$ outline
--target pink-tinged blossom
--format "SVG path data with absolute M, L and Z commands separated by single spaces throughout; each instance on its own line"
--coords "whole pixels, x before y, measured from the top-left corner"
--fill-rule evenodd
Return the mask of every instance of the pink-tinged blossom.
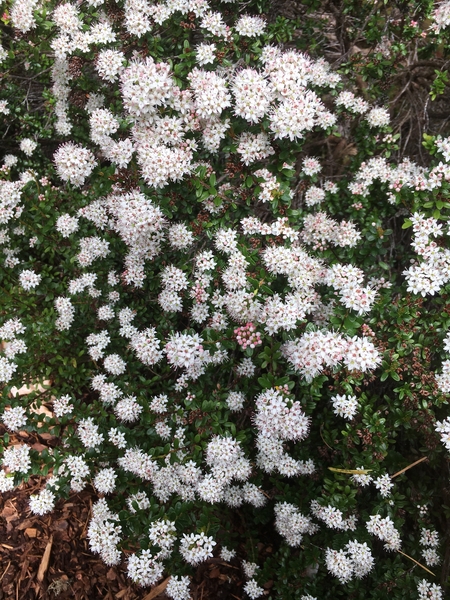
M 130 65 L 123 70 L 121 74 L 121 89 L 124 107 L 132 117 L 137 118 L 154 115 L 158 107 L 166 104 L 172 96 L 174 85 L 170 66 L 166 63 L 156 63 L 151 56 L 147 56 L 146 58 L 132 61 Z
M 247 132 L 243 132 L 240 136 L 237 148 L 237 152 L 241 157 L 242 162 L 246 165 L 249 165 L 254 162 L 262 160 L 275 153 L 275 151 L 270 143 L 269 136 L 263 132 L 258 134 L 255 134 Z
M 227 89 L 226 81 L 214 72 L 194 68 L 191 72 L 188 77 L 195 100 L 195 109 L 198 116 L 205 118 L 213 116 L 219 116 L 225 108 L 231 106 L 231 97 Z
M 266 22 L 263 18 L 254 16 L 242 15 L 238 20 L 235 25 L 235 29 L 238 34 L 242 36 L 251 37 L 255 37 L 259 36 L 263 34 L 266 27 Z
M 266 78 L 260 73 L 254 69 L 249 68 L 239 71 L 233 79 L 232 90 L 235 101 L 234 106 L 234 111 L 236 115 L 242 117 L 250 123 L 257 123 L 268 113 L 274 97 L 273 93 Z
M 200 27 L 207 30 L 211 34 L 219 38 L 229 39 L 230 34 L 229 27 L 225 23 L 222 16 L 220 12 L 207 11 L 203 15 L 200 25 Z
M 433 12 L 432 17 L 433 21 L 430 28 L 436 33 L 439 34 L 441 30 L 447 28 L 450 24 L 450 2 L 445 1 L 437 5 Z
M 163 353 L 160 348 L 161 346 L 160 342 L 156 334 L 156 329 L 152 327 L 132 335 L 130 343 L 131 347 L 136 353 L 138 359 L 146 365 L 150 366 L 160 361 L 163 357 Z
M 285 440 L 299 441 L 306 438 L 309 432 L 310 420 L 301 409 L 301 405 L 299 401 L 294 401 L 276 390 L 270 389 L 259 395 L 256 400 L 256 412 L 254 418 L 254 423 L 260 435 L 279 438 Z
M 305 157 L 302 163 L 303 168 L 302 170 L 304 174 L 308 176 L 312 176 L 318 173 L 323 169 L 318 159 L 311 157 Z

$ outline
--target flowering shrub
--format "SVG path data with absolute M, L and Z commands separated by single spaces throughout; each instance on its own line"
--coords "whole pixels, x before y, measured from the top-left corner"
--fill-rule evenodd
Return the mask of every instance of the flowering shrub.
M 224 560 L 242 560 L 247 597 L 315 598 L 348 596 L 354 598 L 442 598 L 450 564 L 443 543 L 448 531 L 448 481 L 442 479 L 449 441 L 450 251 L 446 224 L 450 193 L 450 138 L 426 134 L 427 157 L 406 158 L 399 153 L 400 126 L 391 125 L 389 106 L 376 102 L 379 82 L 395 63 L 378 50 L 380 69 L 343 63 L 339 70 L 304 46 L 304 38 L 290 45 L 297 24 L 261 16 L 265 3 L 242 5 L 198 0 L 111 3 L 89 0 L 84 6 L 18 0 L 4 11 L 0 55 L 7 85 L 0 91 L 4 138 L 12 140 L 0 174 L 0 240 L 2 251 L 0 324 L 3 446 L 0 490 L 6 493 L 36 474 L 46 478 L 40 493 L 30 497 L 30 511 L 43 516 L 70 495 L 90 486 L 98 496 L 88 529 L 89 547 L 110 566 L 125 561 L 132 581 L 150 587 L 166 573 L 172 576 L 165 592 L 174 599 L 187 600 L 193 568 L 217 554 Z M 394 36 L 423 41 L 423 55 L 445 36 L 448 7 L 421 6 L 423 22 L 435 15 L 430 31 L 380 13 Z M 22 69 L 40 84 L 26 116 L 20 102 Z M 378 35 L 377 17 L 372 13 L 366 40 Z M 316 16 L 305 2 L 305 34 Z M 358 69 L 372 86 L 362 95 Z M 17 392 L 24 382 L 36 388 L 25 396 Z M 343 143 L 344 158 L 330 146 Z

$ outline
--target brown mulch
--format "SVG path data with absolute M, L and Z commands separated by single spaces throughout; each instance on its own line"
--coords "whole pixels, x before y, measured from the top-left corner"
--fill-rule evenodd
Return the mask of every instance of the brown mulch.
M 143 588 L 131 583 L 127 577 L 125 561 L 116 567 L 107 567 L 99 557 L 90 552 L 86 534 L 93 502 L 98 498 L 88 490 L 72 496 L 65 502 L 60 501 L 53 512 L 42 517 L 31 514 L 28 505 L 30 495 L 41 488 L 40 478 L 34 477 L 27 483 L 12 491 L 0 495 L 0 600 L 64 600 L 68 599 L 85 600 L 167 600 L 164 590 L 168 578 L 152 588 Z M 240 569 L 214 557 L 200 566 L 194 576 L 191 588 L 193 600 L 241 599 L 243 581 Z

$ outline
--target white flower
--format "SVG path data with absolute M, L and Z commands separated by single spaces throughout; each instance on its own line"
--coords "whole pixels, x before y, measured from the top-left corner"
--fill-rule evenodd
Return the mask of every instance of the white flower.
M 328 548 L 326 550 L 325 557 L 327 568 L 331 574 L 338 578 L 341 583 L 345 583 L 352 579 L 353 573 L 353 568 L 351 560 L 347 555 L 344 550 L 339 550 L 339 551 Z
M 241 392 L 230 392 L 226 398 L 226 402 L 229 409 L 234 412 L 239 411 L 244 407 L 245 401 L 245 395 Z
M 58 219 L 56 223 L 56 228 L 59 233 L 65 238 L 69 237 L 73 233 L 78 230 L 79 226 L 79 221 L 77 217 L 73 217 L 66 213 L 66 214 L 61 215 Z
M 93 419 L 94 418 L 90 417 L 85 419 L 80 419 L 78 426 L 78 434 L 83 444 L 87 448 L 94 448 L 98 446 L 102 443 L 104 439 L 103 435 L 98 433 L 98 425 L 95 424 Z
M 252 579 L 259 567 L 256 563 L 254 563 L 243 560 L 241 563 L 242 567 L 243 570 L 247 579 Z
M 400 536 L 389 516 L 383 519 L 379 514 L 375 515 L 372 515 L 366 525 L 367 530 L 372 534 L 377 536 L 381 540 L 386 542 L 384 546 L 386 550 L 398 550 L 401 546 L 401 541 Z
M 74 186 L 79 187 L 83 185 L 85 180 L 92 172 L 96 164 L 94 155 L 87 149 L 80 145 L 75 144 L 71 142 L 67 142 L 59 147 L 54 156 L 54 160 L 59 177 L 64 181 L 72 183 Z
M 169 241 L 172 247 L 179 250 L 184 249 L 190 246 L 194 241 L 194 237 L 191 231 L 185 225 L 180 223 L 181 224 L 175 224 L 171 226 L 168 231 L 168 235 Z
M 336 415 L 343 417 L 349 420 L 353 419 L 357 412 L 358 408 L 358 402 L 356 396 L 344 395 L 337 395 L 331 398 L 333 406 L 333 410 Z
M 365 117 L 369 124 L 370 128 L 378 127 L 382 127 L 388 125 L 390 121 L 390 116 L 388 110 L 383 108 L 373 108 Z
M 202 562 L 213 556 L 212 550 L 216 543 L 212 537 L 208 537 L 202 532 L 199 534 L 183 534 L 183 535 L 180 545 L 180 552 L 184 559 L 191 565 L 196 566 Z
M 191 597 L 189 589 L 190 581 L 188 576 L 171 576 L 168 584 L 165 590 L 165 592 L 168 596 L 174 600 L 190 600 Z
M 216 44 L 201 44 L 196 47 L 196 57 L 197 63 L 201 66 L 214 62 L 215 58 Z
M 418 600 L 443 600 L 444 597 L 442 588 L 436 584 L 432 584 L 424 579 L 418 584 L 417 588 L 419 596 L 418 595 Z
M 226 546 L 223 546 L 220 553 L 220 557 L 225 561 L 229 561 L 233 559 L 236 555 L 236 551 L 228 549 Z
M 382 497 L 387 497 L 391 495 L 391 490 L 394 486 L 389 475 L 385 474 L 385 475 L 379 477 L 374 480 L 374 484 L 376 488 L 380 491 Z
M 428 566 L 434 566 L 440 564 L 440 558 L 435 548 L 425 548 L 427 549 L 422 549 L 422 556 L 424 557 L 425 561 Z
M 27 156 L 31 156 L 36 148 L 37 147 L 37 143 L 29 138 L 24 138 L 20 143 L 20 148 Z
M 264 592 L 264 588 L 260 587 L 254 579 L 250 579 L 244 586 L 244 590 L 249 597 L 253 600 L 262 596 Z
M 31 495 L 29 504 L 31 512 L 35 514 L 42 515 L 46 514 L 52 511 L 55 505 L 55 496 L 51 490 L 45 488 L 37 495 Z
M 99 493 L 104 494 L 112 493 L 115 488 L 115 483 L 117 476 L 113 468 L 105 468 L 100 470 L 94 479 L 93 483 L 95 487 Z
M 302 166 L 303 164 L 303 171 L 306 175 L 311 176 L 315 174 L 316 174 L 322 170 L 322 167 L 318 159 L 317 159 L 313 157 L 306 157 L 303 161 Z
M 107 356 L 104 360 L 104 368 L 110 373 L 114 375 L 120 375 L 126 372 L 126 364 L 121 357 L 117 354 L 112 354 Z
M 42 276 L 38 274 L 31 270 L 25 270 L 20 273 L 19 279 L 21 286 L 27 291 L 28 291 L 36 287 L 41 282 Z
M 0 470 L 0 492 L 3 493 L 9 491 L 10 491 L 15 488 L 14 480 L 14 476 L 11 474 L 8 475 L 4 470 Z
M 4 451 L 2 464 L 9 469 L 10 472 L 15 473 L 13 472 L 27 473 L 31 467 L 30 450 L 29 446 L 25 445 L 8 446 Z
M 421 528 L 421 534 L 420 543 L 421 545 L 436 548 L 439 544 L 439 537 L 436 531 L 429 530 L 425 528 Z
M 56 400 L 56 397 L 53 401 L 53 411 L 58 418 L 62 417 L 65 414 L 70 414 L 73 410 L 72 399 L 69 395 L 65 395 Z
M 235 23 L 235 29 L 240 35 L 250 37 L 254 37 L 259 36 L 263 34 L 266 27 L 266 21 L 260 17 L 253 17 L 244 15 Z
M 126 422 L 134 422 L 138 420 L 141 413 L 143 409 L 138 403 L 135 397 L 131 396 L 122 399 L 117 403 L 114 409 L 115 414 L 121 421 Z
M 362 472 L 361 474 L 354 473 L 351 477 L 351 479 L 358 485 L 360 485 L 364 487 L 370 484 L 370 483 L 373 479 L 370 475 Z M 366 470 L 362 467 L 355 470 L 359 471 L 363 471 Z
M 7 428 L 11 431 L 17 431 L 24 427 L 27 424 L 26 409 L 20 406 L 16 406 L 18 407 L 11 408 L 3 413 L 1 419 Z
M 18 160 L 19 159 L 15 156 L 10 154 L 8 154 L 4 156 L 4 165 L 9 168 L 17 164 Z
M 119 520 L 118 515 L 111 512 L 108 507 L 105 499 L 101 498 L 94 505 L 92 509 L 93 516 L 89 525 L 87 536 L 89 540 L 89 545 L 91 550 L 100 554 L 103 560 L 107 565 L 112 566 L 118 564 L 121 558 L 121 553 L 117 548 L 117 544 L 120 542 L 121 526 L 114 523 Z M 157 580 L 161 576 L 162 570 L 161 565 L 161 571 L 150 584 Z

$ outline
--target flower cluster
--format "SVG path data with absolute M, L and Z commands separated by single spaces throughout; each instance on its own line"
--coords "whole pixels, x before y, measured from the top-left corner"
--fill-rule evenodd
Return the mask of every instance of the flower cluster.
M 199 534 L 183 534 L 180 545 L 180 552 L 186 562 L 194 566 L 195 566 L 213 556 L 212 551 L 216 543 L 212 537 L 208 537 L 203 532 Z
M 279 534 L 283 536 L 289 545 L 295 547 L 301 544 L 304 535 L 309 534 L 313 534 L 318 530 L 318 526 L 312 522 L 310 517 L 305 516 L 301 514 L 298 508 L 294 505 L 285 502 L 275 505 L 275 527 Z
M 368 574 L 372 570 L 374 563 L 374 559 L 368 546 L 366 543 L 359 543 L 356 539 L 348 543 L 343 550 L 339 551 L 327 548 L 325 554 L 326 565 L 331 574 L 338 578 L 341 583 L 346 583 L 354 577 L 361 578 Z
M 87 177 L 89 177 L 96 165 L 95 158 L 91 151 L 81 146 L 71 142 L 67 142 L 61 146 L 55 153 L 54 158 L 55 164 L 59 177 L 64 181 L 69 182 L 75 186 L 79 187 L 83 185 Z
M 386 542 L 384 546 L 386 550 L 392 551 L 399 550 L 401 546 L 401 541 L 400 536 L 389 516 L 383 519 L 380 515 L 372 515 L 366 525 L 367 530 L 373 535 L 377 537 L 382 541 Z
M 437 552 L 437 548 L 439 545 L 439 537 L 437 532 L 422 527 L 421 531 L 420 544 L 422 547 L 422 555 L 425 561 L 428 566 L 434 566 L 440 564 L 440 558 Z
M 304 376 L 307 380 L 311 380 L 315 377 L 326 367 L 336 367 L 341 361 L 349 370 L 366 372 L 375 369 L 381 362 L 380 354 L 372 342 L 366 338 L 345 338 L 338 333 L 316 331 L 307 333 L 299 339 L 286 343 L 282 348 L 283 353 L 289 363 Z

